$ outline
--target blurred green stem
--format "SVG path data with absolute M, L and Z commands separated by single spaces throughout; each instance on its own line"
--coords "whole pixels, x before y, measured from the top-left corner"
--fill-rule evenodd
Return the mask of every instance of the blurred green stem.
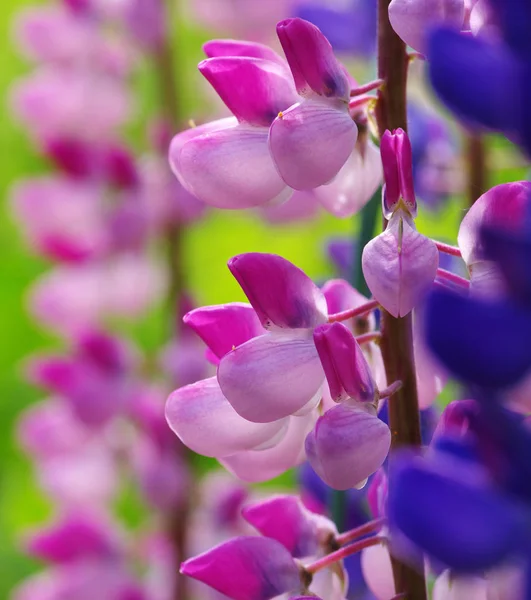
M 467 208 L 471 207 L 480 196 L 487 191 L 488 187 L 487 176 L 487 156 L 485 140 L 484 136 L 476 133 L 468 133 L 466 136 L 466 150 L 468 171 L 467 188 Z

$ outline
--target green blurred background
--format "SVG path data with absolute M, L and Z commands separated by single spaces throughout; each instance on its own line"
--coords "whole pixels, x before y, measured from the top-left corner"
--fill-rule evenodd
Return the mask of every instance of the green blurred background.
M 1 66 L 0 73 L 3 95 L 0 135 L 1 145 L 0 178 L 3 199 L 0 238 L 1 283 L 0 288 L 0 328 L 2 339 L 0 356 L 0 599 L 7 598 L 10 588 L 38 566 L 18 551 L 17 544 L 24 529 L 46 520 L 51 508 L 33 483 L 31 465 L 17 448 L 14 432 L 17 415 L 29 404 L 42 398 L 42 394 L 23 382 L 20 366 L 22 359 L 29 354 L 57 343 L 31 321 L 25 310 L 26 292 L 32 281 L 49 266 L 27 251 L 11 218 L 9 207 L 9 186 L 20 178 L 47 171 L 48 167 L 32 148 L 24 131 L 9 117 L 8 96 L 10 83 L 30 69 L 18 55 L 12 43 L 11 24 L 14 14 L 23 7 L 36 4 L 19 0 L 3 0 L 0 6 L 0 45 Z M 333 274 L 325 253 L 326 240 L 333 235 L 356 236 L 357 219 L 341 221 L 327 215 L 307 224 L 271 227 L 252 214 L 211 212 L 207 219 L 189 229 L 185 235 L 185 260 L 189 286 L 198 304 L 223 302 L 242 299 L 241 291 L 225 267 L 227 259 L 235 254 L 247 251 L 266 251 L 278 253 L 293 261 L 313 277 L 320 279 Z M 194 67 L 201 56 L 201 44 L 209 35 L 190 26 L 181 27 L 175 38 L 179 58 L 179 78 L 185 77 L 184 92 L 186 117 L 197 118 L 199 77 Z M 421 209 L 418 226 L 423 233 L 449 241 L 454 239 L 465 204 L 464 198 L 456 198 L 440 212 L 430 213 Z M 492 184 L 523 177 L 522 168 L 515 166 L 517 159 L 507 144 L 499 140 L 491 140 L 490 145 L 489 175 Z M 146 62 L 136 80 L 141 100 L 138 117 L 128 133 L 135 144 L 141 145 L 144 116 L 157 104 L 157 92 L 151 66 Z M 134 326 L 134 335 L 148 352 L 156 348 L 163 338 L 165 318 L 161 308 L 142 323 Z M 134 521 L 138 516 L 138 502 L 127 493 L 120 506 L 125 518 Z

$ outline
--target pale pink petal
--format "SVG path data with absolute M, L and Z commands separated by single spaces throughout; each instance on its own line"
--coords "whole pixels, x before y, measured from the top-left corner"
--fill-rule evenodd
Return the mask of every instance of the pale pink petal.
M 251 305 L 243 303 L 230 303 L 220 305 L 201 307 L 188 312 L 183 318 L 183 322 L 191 327 L 205 343 L 219 360 L 235 347 L 240 345 L 255 337 L 265 333 L 255 311 Z
M 357 128 L 348 112 L 346 104 L 339 100 L 330 101 L 312 100 L 314 99 L 295 104 L 276 118 L 271 126 L 269 134 L 269 147 L 275 164 L 280 175 L 287 185 L 297 190 L 308 190 L 328 183 L 336 176 L 347 161 L 354 148 L 357 137 Z
M 366 479 L 382 465 L 389 451 L 391 436 L 388 426 L 374 415 L 361 408 L 357 409 L 340 404 L 319 418 L 314 429 L 306 438 L 305 446 L 308 459 L 313 468 L 326 484 L 335 489 L 344 490 L 353 487 Z
M 327 322 L 326 301 L 321 291 L 302 270 L 289 261 L 278 255 L 265 253 L 245 253 L 231 258 L 228 263 L 228 267 L 242 288 L 265 328 L 305 329 Z
M 289 469 L 299 465 L 306 459 L 303 441 L 314 425 L 317 418 L 317 412 L 314 411 L 303 417 L 290 417 L 288 430 L 284 438 L 275 446 L 267 450 L 242 452 L 225 458 L 220 461 L 229 471 L 242 480 L 248 482 L 260 482 L 267 481 L 280 475 Z
M 279 203 L 277 202 L 272 202 L 260 208 L 260 213 L 267 222 L 274 224 L 287 224 L 302 221 L 309 221 L 314 219 L 318 216 L 320 205 L 314 193 L 314 189 L 310 191 L 296 191 L 287 201 Z
M 222 393 L 215 377 L 180 388 L 171 394 L 166 405 L 166 418 L 169 425 L 183 443 L 195 452 L 206 456 L 225 457 L 244 450 L 248 450 L 267 442 L 283 429 L 288 424 L 281 421 L 259 424 L 250 422 L 241 417 L 232 407 Z
M 379 151 L 370 141 L 363 150 L 357 145 L 346 162 L 331 183 L 318 187 L 313 191 L 314 195 L 327 211 L 340 218 L 350 217 L 360 211 L 375 193 L 382 181 L 382 168 Z
M 291 337 L 272 334 L 266 334 L 249 341 L 226 355 L 221 359 L 218 369 L 218 378 L 222 391 L 237 412 L 244 418 L 257 423 L 268 423 L 289 416 L 302 408 L 316 396 L 324 380 L 324 376 L 317 352 L 311 337 Z
M 456 574 L 453 577 L 449 571 L 445 571 L 436 579 L 433 591 L 433 600 L 487 600 L 487 589 L 488 585 L 485 577 L 470 575 L 462 575 Z
M 448 374 L 444 368 L 429 349 L 424 340 L 424 335 L 421 325 L 422 320 L 414 312 L 413 337 L 413 342 L 416 372 L 417 386 L 419 405 L 420 409 L 425 409 L 431 406 L 442 391 L 448 379 Z
M 438 25 L 446 25 L 460 29 L 464 23 L 465 13 L 464 0 L 392 0 L 389 6 L 389 19 L 394 30 L 406 44 L 421 53 L 425 53 L 428 33 L 431 27 Z
M 285 67 L 269 60 L 244 56 L 223 56 L 204 60 L 198 65 L 199 70 L 214 88 L 220 97 L 229 109 L 239 120 L 253 125 L 268 127 L 281 110 L 285 110 L 297 101 L 298 97 L 294 88 L 292 80 L 286 71 Z
M 377 600 L 389 600 L 396 594 L 394 582 L 392 566 L 389 552 L 386 546 L 382 544 L 367 548 L 362 551 L 361 558 L 362 573 L 366 583 L 371 592 L 376 596 Z
M 437 271 L 439 256 L 434 242 L 417 232 L 413 223 L 399 210 L 394 213 L 385 231 L 365 246 L 362 257 L 362 268 L 368 286 L 374 296 L 383 307 L 395 317 L 407 315 L 422 299 L 432 286 Z
M 266 128 L 243 125 L 238 125 L 197 135 L 184 142 L 178 135 L 172 143 L 170 150 L 170 161 L 174 171 L 185 188 L 195 196 L 207 204 L 220 208 L 235 209 L 247 208 L 264 204 L 282 195 L 287 198 L 291 192 L 277 173 L 267 147 L 267 139 L 268 133 Z

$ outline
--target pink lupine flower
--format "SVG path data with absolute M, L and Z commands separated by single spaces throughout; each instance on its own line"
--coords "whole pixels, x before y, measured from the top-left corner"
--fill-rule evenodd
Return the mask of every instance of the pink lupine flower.
M 282 496 L 274 496 L 263 501 L 245 505 L 242 511 L 243 518 L 256 528 L 261 534 L 279 541 L 294 557 L 299 558 L 317 556 L 322 550 L 330 547 L 330 543 L 337 534 L 337 530 L 334 524 L 326 517 L 313 513 L 306 508 L 298 497 L 286 495 Z
M 145 48 L 153 52 L 159 50 L 164 42 L 167 34 L 167 24 L 165 20 L 164 6 L 162 0 L 128 0 L 124 6 L 123 20 L 128 29 L 128 31 L 136 42 Z
M 100 257 L 108 251 L 110 244 L 109 233 L 107 229 L 102 201 L 103 191 L 100 186 L 64 178 L 53 178 L 49 177 L 20 182 L 13 191 L 13 208 L 20 225 L 24 230 L 29 243 L 39 252 L 53 259 L 68 262 L 76 262 Z
M 130 118 L 133 109 L 132 101 L 124 84 L 102 73 L 88 71 L 68 70 L 52 67 L 42 67 L 15 84 L 12 94 L 12 107 L 15 114 L 33 136 L 39 141 L 59 136 L 77 138 L 94 141 L 112 138 L 114 132 Z M 98 94 L 91 93 L 98 88 Z
M 420 53 L 424 53 L 428 34 L 431 27 L 444 24 L 461 29 L 465 19 L 465 0 L 392 0 L 389 6 L 389 17 L 392 27 L 404 42 Z
M 386 132 L 382 138 L 381 147 L 385 184 L 383 199 L 384 213 L 389 222 L 384 232 L 369 242 L 364 248 L 362 258 L 362 267 L 367 284 L 374 296 L 383 307 L 395 317 L 402 317 L 408 314 L 422 299 L 431 287 L 436 276 L 439 260 L 439 256 L 435 243 L 421 234 L 416 230 L 413 218 L 416 213 L 416 202 L 414 194 L 411 167 L 411 147 L 406 134 L 400 129 L 392 133 Z
M 282 257 L 268 254 L 250 253 L 234 257 L 229 262 L 229 268 L 246 294 L 263 326 L 270 331 L 236 347 L 221 359 L 218 369 L 218 379 L 222 392 L 237 412 L 244 418 L 257 423 L 268 423 L 297 413 L 310 411 L 320 401 L 320 390 L 324 377 L 312 336 L 314 327 L 327 321 L 326 301 L 321 291 L 300 269 Z
M 302 100 L 291 106 L 284 107 L 272 123 L 269 136 L 269 145 L 273 159 L 282 178 L 292 188 L 302 190 L 314 188 L 327 183 L 336 176 L 351 154 L 357 138 L 357 128 L 349 114 L 348 105 L 350 94 L 350 84 L 345 69 L 336 59 L 330 44 L 317 27 L 306 21 L 297 18 L 281 21 L 277 26 L 277 32 L 295 81 L 295 85 Z
M 235 538 L 181 564 L 181 573 L 199 580 L 210 586 L 234 600 L 246 600 L 250 598 L 257 600 L 269 600 L 284 593 L 302 591 L 302 585 L 298 566 L 284 546 L 272 538 L 254 537 Z

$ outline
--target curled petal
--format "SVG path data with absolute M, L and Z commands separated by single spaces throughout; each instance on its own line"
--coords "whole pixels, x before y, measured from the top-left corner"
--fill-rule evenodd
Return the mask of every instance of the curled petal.
M 183 317 L 183 322 L 194 330 L 219 360 L 231 350 L 253 338 L 264 333 L 263 329 L 255 311 L 251 305 L 243 303 L 229 303 L 227 304 L 202 307 L 189 312 Z
M 290 417 L 288 430 L 285 436 L 276 446 L 263 450 L 254 450 L 242 452 L 219 460 L 228 470 L 241 480 L 252 483 L 268 481 L 282 474 L 287 470 L 299 465 L 306 459 L 304 447 L 304 439 L 313 427 L 317 418 L 316 410 L 301 417 Z
M 274 62 L 282 66 L 289 74 L 287 62 L 279 56 L 276 52 L 267 45 L 255 42 L 245 41 L 230 39 L 215 39 L 207 42 L 203 45 L 203 50 L 208 58 L 219 57 L 250 57 L 263 59 Z
M 220 208 L 233 209 L 247 208 L 264 204 L 280 196 L 287 196 L 291 193 L 277 173 L 267 147 L 267 129 L 253 126 L 237 125 L 231 120 L 223 120 L 224 122 L 208 130 L 202 128 L 181 134 L 174 139 L 170 148 L 170 163 L 181 184 L 192 194 L 207 204 Z
M 269 134 L 269 146 L 272 157 L 280 175 L 287 185 L 298 190 L 307 190 L 329 183 L 339 172 L 349 158 L 354 148 L 357 137 L 357 127 L 348 113 L 347 106 L 340 101 L 328 102 L 317 100 L 305 100 L 280 113 L 271 126 Z
M 392 0 L 389 6 L 389 19 L 394 30 L 405 43 L 420 53 L 426 53 L 426 35 L 432 26 L 444 24 L 459 30 L 463 25 L 465 14 L 465 0 Z
M 499 228 L 514 233 L 520 229 L 531 209 L 531 183 L 526 181 L 519 181 L 495 186 L 479 197 L 466 214 L 461 223 L 458 235 L 458 243 L 463 259 L 469 267 L 473 264 L 486 258 L 484 249 L 481 243 L 480 233 L 483 228 Z
M 307 405 L 313 399 L 319 400 L 320 388 L 325 378 L 312 338 L 282 336 L 274 334 L 266 334 L 249 341 L 230 352 L 221 359 L 218 369 L 218 380 L 223 393 L 234 408 L 242 417 L 256 423 L 269 423 L 295 413 Z
M 169 425 L 183 443 L 194 451 L 205 456 L 220 457 L 228 456 L 244 450 L 251 449 L 268 441 L 278 434 L 288 424 L 281 421 L 259 424 L 250 422 L 241 417 L 232 407 L 222 393 L 215 377 L 178 389 L 169 397 L 166 406 L 166 418 Z
M 366 479 L 382 465 L 389 451 L 391 436 L 389 429 L 379 418 L 368 412 L 343 405 L 339 405 L 325 413 L 318 421 L 313 431 L 307 436 L 305 446 L 309 462 L 322 479 L 333 489 L 344 490 L 355 486 Z
M 298 92 L 302 95 L 307 95 L 313 93 L 330 98 L 339 98 L 348 102 L 350 87 L 344 68 L 338 61 L 329 42 L 317 27 L 311 23 L 299 18 L 293 18 L 282 21 L 277 24 L 277 33 L 293 75 Z
M 371 141 L 362 151 L 357 145 L 346 162 L 332 182 L 318 187 L 313 191 L 314 195 L 327 211 L 340 218 L 350 217 L 362 209 L 377 190 L 382 180 L 382 165 L 378 150 Z
M 377 389 L 368 364 L 361 350 L 352 333 L 341 323 L 320 325 L 314 332 L 314 341 L 329 385 L 331 397 L 336 401 L 348 401 L 352 400 L 364 402 L 374 402 L 377 394 Z
M 253 504 L 245 506 L 242 511 L 242 516 L 263 535 L 275 539 L 283 544 L 293 557 L 300 558 L 318 554 L 320 544 L 326 542 L 328 538 L 332 538 L 337 532 L 334 524 L 325 517 L 309 512 L 297 496 L 281 495 Z
M 417 208 L 413 180 L 412 153 L 411 143 L 407 134 L 400 128 L 391 133 L 388 129 L 382 137 L 380 149 L 385 182 L 384 205 L 385 215 L 388 220 L 402 199 L 412 216 L 416 216 Z
M 213 87 L 229 109 L 240 120 L 254 125 L 268 127 L 280 111 L 284 110 L 296 102 L 298 97 L 284 67 L 275 62 L 267 60 L 245 56 L 223 56 L 207 59 L 201 62 L 198 67 L 200 71 Z
M 396 211 L 390 221 L 386 230 L 366 245 L 362 257 L 362 268 L 368 286 L 374 296 L 383 307 L 395 317 L 405 316 L 415 307 L 432 286 L 437 271 L 439 258 L 437 248 L 432 241 L 416 231 L 401 211 Z
M 283 545 L 270 538 L 258 537 L 237 537 L 217 546 L 202 554 L 186 561 L 181 566 L 181 573 L 205 583 L 216 590 L 234 600 L 267 600 L 285 593 L 298 590 L 301 586 L 298 566 Z
M 273 325 L 279 328 L 294 329 L 306 329 L 327 322 L 326 301 L 321 291 L 303 271 L 287 260 L 277 255 L 262 253 L 245 253 L 231 258 L 228 263 L 229 268 L 248 298 L 264 327 L 268 328 Z

